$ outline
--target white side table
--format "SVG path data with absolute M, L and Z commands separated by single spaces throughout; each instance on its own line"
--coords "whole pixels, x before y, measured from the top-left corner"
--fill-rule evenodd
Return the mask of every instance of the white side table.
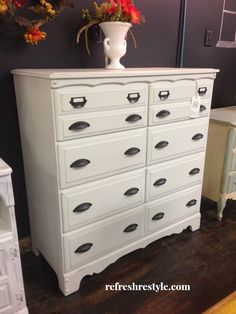
M 208 198 L 217 202 L 217 216 L 218 220 L 222 219 L 224 208 L 228 199 L 232 199 L 236 200 L 236 106 L 216 109 L 211 110 L 207 149 L 206 157 L 205 170 L 203 189 L 203 195 Z
M 14 207 L 14 201 L 11 178 L 11 174 L 12 170 L 0 158 L 0 314 L 27 314 L 28 312 L 26 305 L 21 265 L 19 248 L 16 225 Z

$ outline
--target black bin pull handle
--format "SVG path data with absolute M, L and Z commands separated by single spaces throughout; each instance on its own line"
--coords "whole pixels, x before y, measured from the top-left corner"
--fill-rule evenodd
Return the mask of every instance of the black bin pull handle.
M 199 97 L 200 96 L 204 96 L 207 92 L 207 87 L 200 87 L 198 90 Z
M 167 141 L 162 141 L 158 143 L 155 145 L 156 150 L 157 149 L 162 149 L 168 146 L 169 144 L 169 142 Z
M 138 224 L 134 224 L 136 223 L 132 224 L 126 227 L 123 232 L 130 233 L 128 232 L 132 232 L 136 230 L 138 226 Z
M 194 168 L 189 172 L 189 176 L 190 175 L 192 176 L 198 174 L 200 171 L 200 169 L 198 168 Z
M 88 251 L 92 248 L 93 244 L 91 243 L 86 243 L 82 245 L 77 248 L 74 252 L 75 254 L 84 253 Z
M 69 130 L 74 131 L 79 131 L 89 127 L 90 125 L 90 124 L 84 121 L 80 121 L 73 123 L 69 128 Z
M 126 119 L 127 122 L 136 122 L 142 119 L 142 117 L 140 115 L 136 114 L 131 114 L 133 115 L 129 115 Z
M 152 218 L 153 221 L 155 221 L 163 219 L 165 214 L 162 212 L 155 214 Z
M 170 95 L 170 91 L 168 90 L 162 90 L 164 91 L 160 91 L 158 95 L 160 99 L 161 100 L 167 100 L 168 99 Z
M 204 137 L 203 134 L 199 133 L 198 133 L 196 134 L 192 137 L 193 142 L 194 141 L 197 141 L 203 138 Z
M 85 159 L 79 159 L 75 161 L 70 165 L 70 168 L 81 168 L 87 166 L 90 162 L 89 160 Z
M 92 205 L 91 203 L 83 203 L 79 205 L 75 208 L 74 208 L 73 212 L 76 213 L 81 213 L 89 209 Z
M 87 101 L 86 97 L 82 96 L 84 97 L 71 97 L 71 99 L 69 103 L 75 108 L 80 108 L 84 107 L 87 102 Z
M 166 110 L 163 110 L 159 111 L 156 115 L 157 118 L 165 118 L 170 115 L 170 111 Z
M 133 148 L 128 148 L 130 149 L 126 150 L 124 154 L 128 156 L 132 156 L 138 154 L 140 151 L 140 149 L 136 147 L 131 147 Z
M 206 106 L 202 105 L 200 105 L 200 112 L 202 112 L 206 110 Z
M 139 189 L 135 187 L 129 189 L 123 194 L 126 196 L 132 196 L 138 193 Z
M 186 205 L 187 207 L 191 207 L 195 205 L 196 205 L 197 201 L 196 199 L 193 199 L 189 201 Z
M 160 186 L 161 186 L 165 184 L 167 181 L 167 179 L 163 178 L 162 178 L 158 179 L 158 180 L 154 182 L 153 186 L 157 186 L 155 187 Z
M 131 103 L 135 103 L 139 101 L 140 97 L 141 97 L 139 93 L 129 93 L 127 97 L 128 101 Z

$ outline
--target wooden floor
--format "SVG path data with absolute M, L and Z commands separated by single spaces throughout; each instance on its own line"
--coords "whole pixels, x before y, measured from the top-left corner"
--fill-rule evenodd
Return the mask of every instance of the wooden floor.
M 187 230 L 178 235 L 174 235 L 157 241 L 151 244 L 145 249 L 141 249 L 123 257 L 99 274 L 87 277 L 83 279 L 80 290 L 68 297 L 64 297 L 58 288 L 56 276 L 50 267 L 42 257 L 35 257 L 31 252 L 23 254 L 22 259 L 27 302 L 30 314 L 60 314 L 129 314 L 133 313 L 146 314 L 198 314 L 229 294 L 236 289 L 236 202 L 228 202 L 223 221 L 220 223 L 215 220 L 215 203 L 204 200 L 202 204 L 202 220 L 201 229 L 193 233 Z M 191 284 L 191 291 L 185 292 L 174 291 L 152 292 L 105 291 L 105 284 L 112 284 L 116 282 L 127 284 L 133 282 L 140 284 L 160 283 L 171 284 Z

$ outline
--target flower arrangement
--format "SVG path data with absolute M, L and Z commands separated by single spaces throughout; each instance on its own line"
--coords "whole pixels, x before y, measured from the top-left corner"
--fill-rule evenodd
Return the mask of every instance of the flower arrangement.
M 38 0 L 34 1 L 26 0 L 0 0 L 0 18 L 5 19 L 8 23 L 12 23 L 19 26 L 24 28 L 24 35 L 23 35 L 25 42 L 33 45 L 37 45 L 41 41 L 45 39 L 47 35 L 46 32 L 40 30 L 40 27 L 47 22 L 54 21 L 56 17 L 60 14 L 69 3 L 68 0 L 59 0 L 55 1 L 45 0 Z
M 94 12 L 92 15 L 88 9 L 82 9 L 82 18 L 87 20 L 87 24 L 80 29 L 77 35 L 77 43 L 79 43 L 80 37 L 83 32 L 85 32 L 85 36 L 86 48 L 89 55 L 90 55 L 88 44 L 88 32 L 89 28 L 96 24 L 103 22 L 128 22 L 132 24 L 140 24 L 144 21 L 144 17 L 134 4 L 132 0 L 104 0 L 100 5 L 94 2 Z M 134 42 L 136 48 L 136 42 L 133 34 L 131 30 L 129 31 Z

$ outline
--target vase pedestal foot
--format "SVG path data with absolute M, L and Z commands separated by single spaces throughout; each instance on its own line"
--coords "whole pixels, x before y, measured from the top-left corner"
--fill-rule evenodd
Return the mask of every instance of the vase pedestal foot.
M 111 63 L 105 67 L 107 68 L 106 69 L 114 70 L 121 69 L 125 69 L 125 68 L 122 64 L 118 63 Z

